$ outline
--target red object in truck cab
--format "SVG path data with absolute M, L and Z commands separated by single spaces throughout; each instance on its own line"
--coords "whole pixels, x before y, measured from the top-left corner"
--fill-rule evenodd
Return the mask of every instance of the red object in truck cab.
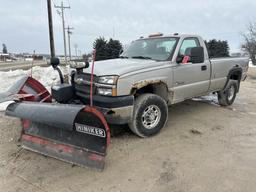
M 184 56 L 183 61 L 182 59 L 182 64 L 187 64 L 189 62 L 190 58 L 189 56 Z

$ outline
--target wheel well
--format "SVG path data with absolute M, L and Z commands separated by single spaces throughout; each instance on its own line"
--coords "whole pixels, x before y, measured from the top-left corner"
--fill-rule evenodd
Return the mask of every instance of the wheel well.
M 241 77 L 242 79 L 242 69 L 239 68 L 231 71 L 230 70 L 228 77 L 225 87 L 225 89 L 227 85 L 229 80 L 231 79 L 232 80 L 237 80 L 238 82 L 238 88 L 237 92 L 239 92 Z
M 166 84 L 161 82 L 159 83 L 149 84 L 143 87 L 139 88 L 133 88 L 131 92 L 131 94 L 135 96 L 136 97 L 137 97 L 142 94 L 146 93 L 150 93 L 155 94 L 161 97 L 165 100 L 168 101 L 168 89 Z
M 241 80 L 242 72 L 239 70 L 235 71 L 233 71 L 230 75 L 229 79 L 236 80 L 240 81 Z

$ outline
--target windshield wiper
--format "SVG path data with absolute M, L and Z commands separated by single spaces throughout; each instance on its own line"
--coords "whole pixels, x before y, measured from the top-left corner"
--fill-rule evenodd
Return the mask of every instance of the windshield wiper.
M 153 59 L 151 57 L 141 56 L 133 56 L 130 58 L 141 59 Z

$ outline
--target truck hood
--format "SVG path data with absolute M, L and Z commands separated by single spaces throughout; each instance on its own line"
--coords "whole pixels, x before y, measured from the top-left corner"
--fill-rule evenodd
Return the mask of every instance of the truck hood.
M 94 74 L 98 76 L 111 75 L 116 75 L 120 76 L 126 74 L 130 72 L 137 71 L 146 68 L 155 67 L 163 65 L 163 62 L 158 62 L 153 60 L 141 59 L 109 59 L 111 60 L 96 61 L 94 67 Z M 91 69 L 92 63 L 90 63 L 90 67 L 83 70 L 83 72 L 87 73 L 91 73 Z

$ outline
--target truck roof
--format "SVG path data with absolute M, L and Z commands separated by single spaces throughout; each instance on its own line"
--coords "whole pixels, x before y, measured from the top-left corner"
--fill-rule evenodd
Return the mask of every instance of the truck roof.
M 176 38 L 178 37 L 179 38 L 183 37 L 181 38 L 192 37 L 197 37 L 202 38 L 198 35 L 192 34 L 183 34 L 175 33 L 171 35 L 165 35 L 162 33 L 154 33 L 156 34 L 152 34 L 147 37 L 139 37 L 141 38 L 137 40 L 143 39 L 147 39 L 160 38 L 176 37 Z

